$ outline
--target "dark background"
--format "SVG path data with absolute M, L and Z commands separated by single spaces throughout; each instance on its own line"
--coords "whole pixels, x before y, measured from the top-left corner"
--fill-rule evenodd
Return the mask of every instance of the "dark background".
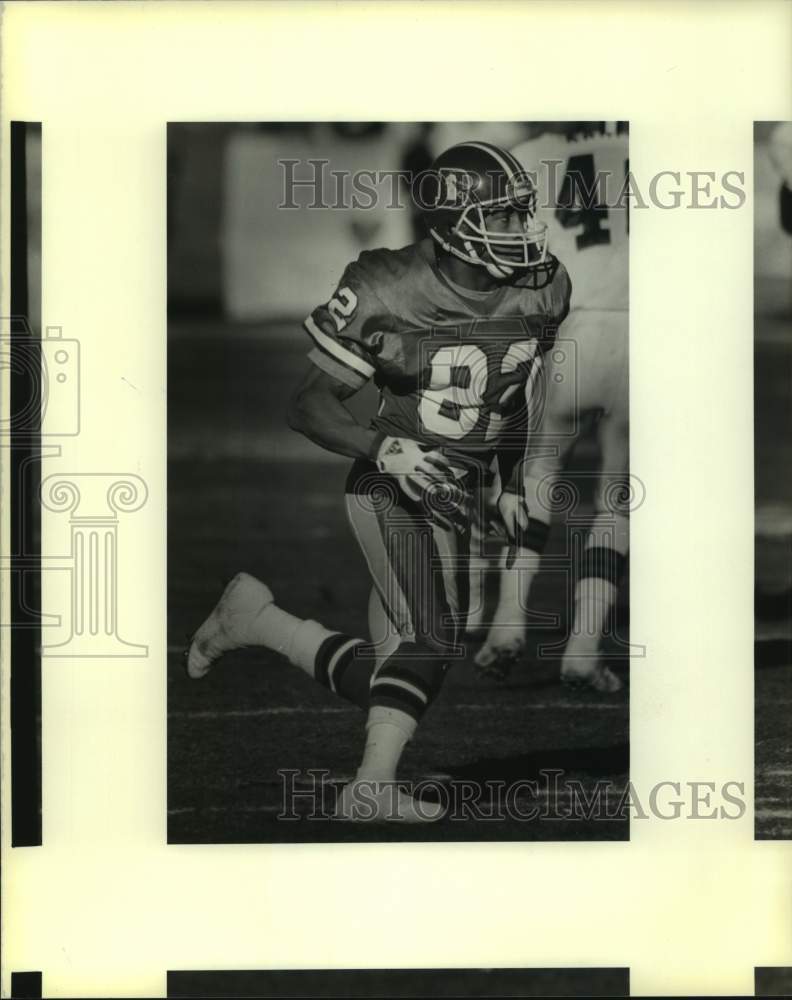
M 379 998 L 468 997 L 472 998 L 509 997 L 625 997 L 629 995 L 629 969 L 508 969 L 450 969 L 280 970 L 197 972 L 180 971 L 168 973 L 168 997 L 302 997 Z
M 768 145 L 775 123 L 758 123 L 755 134 L 755 187 L 754 362 L 756 557 L 755 730 L 755 827 L 757 839 L 792 839 L 792 234 L 782 229 L 780 208 L 781 180 L 768 155 Z

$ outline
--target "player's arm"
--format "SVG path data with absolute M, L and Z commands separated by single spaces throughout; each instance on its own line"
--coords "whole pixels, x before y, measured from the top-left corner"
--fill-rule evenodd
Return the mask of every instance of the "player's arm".
M 362 425 L 344 405 L 345 401 L 366 385 L 375 374 L 376 349 L 371 333 L 378 328 L 384 312 L 382 304 L 362 275 L 358 264 L 351 264 L 345 270 L 339 285 L 330 299 L 313 310 L 303 324 L 312 344 L 308 357 L 312 365 L 293 394 L 287 415 L 290 426 L 327 450 L 353 458 L 374 458 L 376 453 L 376 432 Z
M 314 343 L 308 356 L 313 366 L 295 392 L 288 413 L 289 424 L 325 449 L 354 458 L 367 458 L 375 462 L 381 471 L 397 476 L 405 492 L 415 500 L 428 483 L 448 475 L 450 468 L 448 460 L 436 450 L 427 450 L 411 439 L 389 436 L 362 426 L 344 405 L 344 401 L 364 386 L 375 374 L 380 329 L 389 321 L 388 311 L 360 273 L 359 267 L 354 264 L 347 268 L 333 297 L 325 304 L 314 310 L 303 325 Z
M 376 463 L 380 470 L 396 476 L 407 494 L 416 500 L 428 483 L 445 479 L 450 475 L 450 463 L 440 452 L 424 448 L 412 439 L 389 436 L 361 425 L 343 403 L 358 390 L 313 365 L 292 396 L 287 417 L 290 426 L 327 450 L 353 458 L 367 458 Z
M 353 458 L 374 458 L 381 436 L 375 431 L 362 426 L 344 404 L 347 399 L 356 393 L 357 389 L 312 364 L 292 396 L 287 415 L 289 425 L 322 447 L 330 451 Z

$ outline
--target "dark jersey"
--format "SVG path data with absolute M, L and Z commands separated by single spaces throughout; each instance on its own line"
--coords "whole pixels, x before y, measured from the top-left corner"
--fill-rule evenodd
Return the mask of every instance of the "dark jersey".
M 383 249 L 362 253 L 356 262 L 347 267 L 333 297 L 309 316 L 304 325 L 315 343 L 308 357 L 321 369 L 356 390 L 373 377 L 380 391 L 380 404 L 372 426 L 387 434 L 407 437 L 435 447 L 482 458 L 496 448 L 507 433 L 511 417 L 529 403 L 544 352 L 553 344 L 558 327 L 568 312 L 571 287 L 565 268 L 555 259 L 541 277 L 530 271 L 484 294 L 466 290 L 449 282 L 436 265 L 433 241 L 426 240 L 395 251 Z

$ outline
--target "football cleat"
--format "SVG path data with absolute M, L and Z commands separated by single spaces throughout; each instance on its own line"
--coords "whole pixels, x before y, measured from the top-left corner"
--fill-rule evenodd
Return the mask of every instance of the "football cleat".
M 379 782 L 368 779 L 356 778 L 345 785 L 338 797 L 335 818 L 354 822 L 420 824 L 435 822 L 441 819 L 445 812 L 441 804 L 417 799 L 399 789 L 396 782 Z
M 497 680 L 504 680 L 509 674 L 513 666 L 524 658 L 526 647 L 524 633 L 524 628 L 502 628 L 491 631 L 490 635 L 475 655 L 474 662 L 480 674 L 491 677 Z
M 611 694 L 619 692 L 623 687 L 622 681 L 610 668 L 600 663 L 597 657 L 583 657 L 563 662 L 561 669 L 561 679 L 563 683 L 570 687 L 579 689 L 588 688 L 603 694 Z
M 250 628 L 261 613 L 273 603 L 274 597 L 268 586 L 246 573 L 238 573 L 227 586 L 215 607 L 193 636 L 185 657 L 187 674 L 192 679 L 200 679 L 208 673 L 217 659 L 226 653 L 250 645 Z

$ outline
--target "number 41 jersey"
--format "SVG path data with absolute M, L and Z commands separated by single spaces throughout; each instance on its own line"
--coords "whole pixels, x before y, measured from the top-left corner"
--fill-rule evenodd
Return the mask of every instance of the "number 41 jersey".
M 569 270 L 574 288 L 571 309 L 628 310 L 629 200 L 626 195 L 629 176 L 629 140 L 625 123 L 591 123 L 602 126 L 570 137 L 549 132 L 515 147 L 513 154 L 536 179 L 539 205 L 537 219 L 548 225 L 549 244 L 560 256 Z
M 431 239 L 394 251 L 383 249 L 363 253 L 345 270 L 334 296 L 306 319 L 305 326 L 314 343 L 309 357 L 320 369 L 356 390 L 373 376 L 380 391 L 380 406 L 371 426 L 386 434 L 411 438 L 429 445 L 485 461 L 509 434 L 513 416 L 534 404 L 542 356 L 554 343 L 558 327 L 568 312 L 571 287 L 565 268 L 553 257 L 546 268 L 519 274 L 490 292 L 474 292 L 451 283 L 438 268 Z

